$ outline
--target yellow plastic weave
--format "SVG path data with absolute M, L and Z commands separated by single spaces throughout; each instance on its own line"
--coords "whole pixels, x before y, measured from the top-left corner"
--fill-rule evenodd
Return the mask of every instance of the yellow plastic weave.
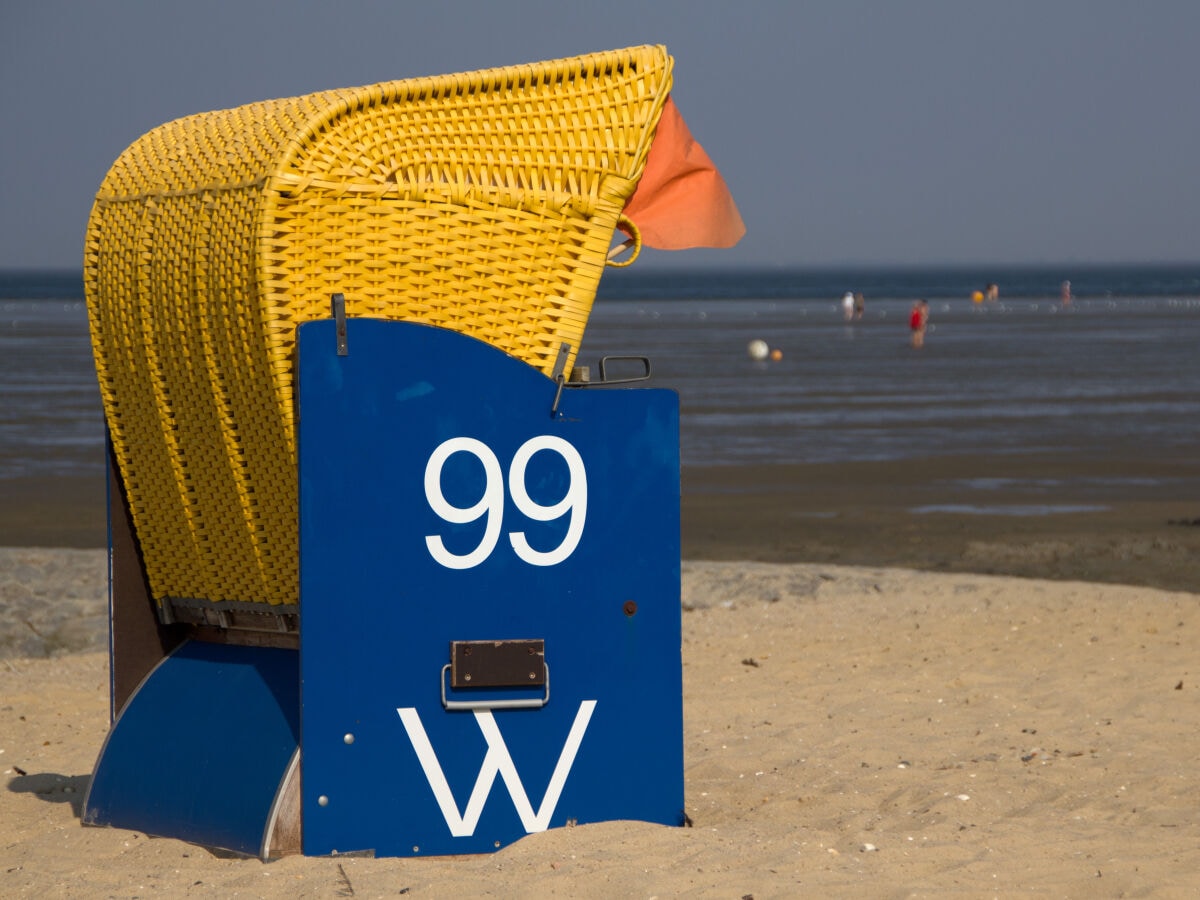
M 278 604 L 298 602 L 297 486 L 293 396 L 293 339 L 298 322 L 328 317 L 331 293 L 344 293 L 349 315 L 412 319 L 479 337 L 549 374 L 561 343 L 578 348 L 620 212 L 636 185 L 671 79 L 672 61 L 663 48 L 646 46 L 556 61 L 325 92 L 192 116 L 162 125 L 136 141 L 114 162 L 95 199 L 86 237 L 85 280 L 94 353 L 106 416 L 153 597 Z

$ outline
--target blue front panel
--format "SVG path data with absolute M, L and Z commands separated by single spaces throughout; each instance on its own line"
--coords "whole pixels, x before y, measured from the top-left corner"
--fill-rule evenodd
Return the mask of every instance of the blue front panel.
M 337 356 L 333 322 L 303 324 L 299 332 L 302 736 L 304 853 L 373 850 L 381 856 L 491 851 L 532 831 L 568 824 L 627 818 L 678 825 L 683 815 L 682 702 L 680 645 L 678 403 L 675 393 L 658 390 L 566 390 L 553 417 L 554 382 L 491 346 L 453 332 L 410 323 L 350 319 L 347 356 Z M 499 641 L 544 639 L 549 701 L 541 708 L 448 711 L 442 706 L 443 676 L 452 641 Z M 541 703 L 547 687 L 446 690 L 451 704 L 514 700 Z

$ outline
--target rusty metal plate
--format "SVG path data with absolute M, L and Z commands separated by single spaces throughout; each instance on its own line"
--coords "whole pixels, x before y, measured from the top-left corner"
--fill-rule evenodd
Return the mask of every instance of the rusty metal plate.
M 544 639 L 543 640 L 451 641 L 451 686 L 455 689 L 498 687 L 543 686 L 546 679 Z

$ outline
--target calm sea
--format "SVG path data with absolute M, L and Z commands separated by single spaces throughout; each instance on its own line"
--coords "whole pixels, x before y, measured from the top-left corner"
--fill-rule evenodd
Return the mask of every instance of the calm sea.
M 655 385 L 677 389 L 681 399 L 682 456 L 685 465 L 882 460 L 981 453 L 1141 453 L 1184 459 L 1200 448 L 1200 269 L 1199 265 L 1105 268 L 839 270 L 759 272 L 609 272 L 595 305 L 579 360 L 594 370 L 601 355 L 648 356 Z M 104 435 L 79 274 L 0 274 L 0 479 L 102 472 Z M 930 328 L 924 349 L 909 346 L 907 310 L 918 296 L 930 300 Z M 844 322 L 839 299 L 845 291 L 863 292 L 867 304 L 861 321 Z M 783 354 L 777 362 L 755 362 L 746 351 L 751 340 L 763 340 Z M 970 296 L 990 281 L 1000 285 L 999 300 L 976 305 Z M 1072 303 L 1059 302 L 1061 281 L 1071 280 Z

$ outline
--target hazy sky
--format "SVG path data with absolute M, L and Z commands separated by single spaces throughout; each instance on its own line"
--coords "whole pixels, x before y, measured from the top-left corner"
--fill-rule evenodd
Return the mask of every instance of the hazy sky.
M 0 268 L 79 267 L 90 202 L 111 163 L 130 142 L 160 123 L 192 113 L 325 89 L 539 60 L 643 43 L 663 43 L 676 58 L 674 97 L 694 133 L 723 171 L 746 221 L 748 234 L 735 250 L 647 254 L 645 266 L 1194 261 L 1200 258 L 1200 50 L 1200 4 L 1192 0 L 958 0 L 755 2 L 510 0 L 464 3 L 340 0 L 175 2 L 0 0 Z

